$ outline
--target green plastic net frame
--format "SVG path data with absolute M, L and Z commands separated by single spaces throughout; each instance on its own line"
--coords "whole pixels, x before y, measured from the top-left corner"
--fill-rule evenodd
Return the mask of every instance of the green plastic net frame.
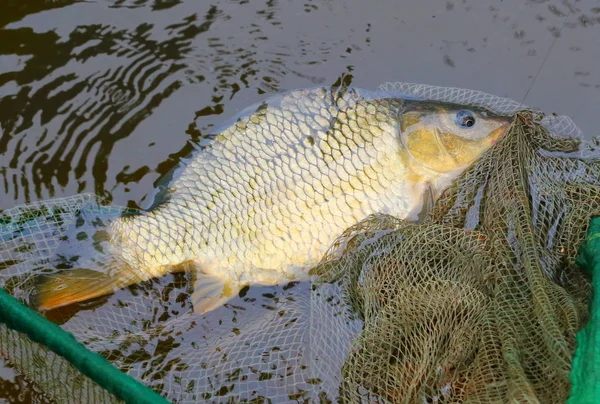
M 0 355 L 4 356 L 10 364 L 31 381 L 39 386 L 47 397 L 57 402 L 74 403 L 114 403 L 124 401 L 130 403 L 168 403 L 165 399 L 141 383 L 115 368 L 102 356 L 89 350 L 69 333 L 23 304 L 0 287 Z M 21 221 L 6 223 L 2 223 L 3 235 L 16 230 L 24 234 L 31 233 L 45 236 L 44 242 L 37 243 L 33 255 L 44 260 L 53 254 L 58 244 L 56 239 L 50 236 L 49 229 L 36 226 L 36 219 L 44 217 L 55 225 L 54 232 L 59 232 L 73 224 L 73 220 L 80 207 L 96 199 L 91 195 L 81 195 L 69 199 L 70 205 L 53 209 L 44 204 L 33 204 L 23 208 L 17 207 Z M 106 215 L 120 213 L 121 209 L 115 209 L 100 207 L 99 211 Z
M 6 354 L 12 363 L 31 380 L 39 385 L 47 395 L 57 402 L 80 403 L 110 403 L 124 401 L 128 403 L 168 403 L 160 395 L 115 368 L 101 356 L 88 350 L 71 335 L 63 330 L 0 289 L 0 333 L 0 352 Z
M 592 279 L 593 296 L 590 306 L 591 317 L 586 325 L 577 335 L 577 347 L 573 361 L 573 366 L 570 378 L 572 383 L 571 397 L 567 403 L 574 404 L 600 403 L 600 217 L 592 219 L 586 241 L 580 250 L 578 265 L 591 273 Z

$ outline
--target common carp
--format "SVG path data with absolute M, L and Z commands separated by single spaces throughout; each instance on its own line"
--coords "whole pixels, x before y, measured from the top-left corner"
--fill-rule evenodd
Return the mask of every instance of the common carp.
M 345 229 L 373 213 L 383 213 L 410 220 L 418 219 L 426 199 L 434 200 L 506 130 L 512 119 L 480 108 L 409 98 L 401 94 L 370 92 L 353 88 L 318 88 L 291 92 L 271 98 L 248 111 L 216 136 L 206 148 L 198 149 L 186 165 L 175 172 L 165 200 L 153 208 L 133 216 L 123 216 L 108 226 L 111 255 L 120 263 L 118 271 L 78 276 L 78 269 L 56 274 L 40 286 L 36 297 L 41 311 L 111 293 L 121 287 L 166 274 L 182 263 L 190 263 L 196 274 L 193 297 L 195 312 L 203 313 L 221 305 L 249 284 L 271 285 L 292 280 L 308 279 L 308 269 L 318 263 L 332 243 Z

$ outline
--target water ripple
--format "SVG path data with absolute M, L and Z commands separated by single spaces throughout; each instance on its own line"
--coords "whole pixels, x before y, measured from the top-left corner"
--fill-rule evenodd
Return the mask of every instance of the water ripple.
M 282 30 L 278 2 L 247 4 L 243 1 L 225 1 L 217 5 L 207 5 L 202 16 L 196 13 L 186 15 L 177 2 L 119 1 L 106 3 L 101 14 L 81 13 L 81 24 L 60 24 L 56 27 L 51 25 L 52 18 L 33 20 L 29 17 L 0 32 L 0 54 L 14 57 L 0 75 L 0 105 L 0 120 L 4 133 L 0 141 L 0 161 L 4 162 L 0 175 L 4 193 L 14 199 L 14 203 L 47 198 L 59 192 L 70 193 L 88 191 L 104 194 L 111 188 L 129 189 L 108 176 L 109 158 L 117 142 L 133 135 L 142 140 L 136 129 L 161 104 L 184 86 L 202 85 L 197 91 L 211 91 L 210 104 L 189 116 L 190 131 L 195 132 L 195 119 L 223 113 L 224 100 L 232 100 L 237 93 L 248 88 L 256 88 L 259 94 L 278 92 L 287 76 L 300 77 L 311 85 L 323 84 L 326 77 L 318 75 L 318 68 L 334 53 L 339 52 L 342 57 L 361 47 L 352 43 L 349 47 L 340 40 L 314 40 L 309 33 L 299 34 L 295 44 L 280 38 Z M 190 148 L 183 143 L 171 157 L 141 175 L 159 176 Z M 136 8 L 137 21 L 146 21 L 133 26 L 116 8 Z M 206 118 L 199 128 L 200 132 L 211 131 L 216 122 Z M 147 8 L 169 14 L 147 14 Z M 134 171 L 149 164 L 143 162 Z M 299 51 L 303 60 L 296 60 Z

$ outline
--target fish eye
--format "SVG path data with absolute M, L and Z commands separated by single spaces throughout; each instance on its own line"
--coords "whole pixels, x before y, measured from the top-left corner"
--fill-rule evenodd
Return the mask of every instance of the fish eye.
M 463 110 L 458 112 L 457 112 L 455 120 L 458 125 L 462 128 L 469 128 L 475 125 L 476 120 L 474 115 L 472 112 Z

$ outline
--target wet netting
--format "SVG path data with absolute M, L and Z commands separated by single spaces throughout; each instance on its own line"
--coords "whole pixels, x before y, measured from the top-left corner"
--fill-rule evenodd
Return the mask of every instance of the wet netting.
M 92 353 L 99 354 L 116 368 L 172 402 L 307 402 L 490 403 L 513 402 L 565 403 L 571 394 L 572 379 L 582 384 L 582 371 L 571 377 L 577 334 L 591 317 L 592 277 L 576 259 L 593 217 L 600 215 L 600 154 L 596 149 L 599 142 L 586 142 L 570 118 L 527 111 L 520 103 L 475 91 L 394 82 L 381 88 L 415 97 L 486 107 L 496 113 L 515 115 L 512 127 L 439 198 L 421 222 L 409 222 L 385 215 L 371 216 L 342 233 L 318 266 L 311 270 L 312 282 L 292 282 L 274 287 L 251 286 L 224 306 L 203 315 L 195 314 L 190 300 L 193 284 L 192 273 L 183 271 L 130 286 L 111 295 L 45 312 L 44 316 L 70 333 Z M 101 269 L 106 262 L 105 227 L 124 212 L 121 208 L 101 204 L 90 194 L 18 206 L 0 213 L 0 287 L 28 306 L 39 277 L 72 268 Z M 49 399 L 59 402 L 112 402 L 124 397 L 103 388 L 107 382 L 80 363 L 73 363 L 44 345 L 44 339 L 21 333 L 19 311 L 12 311 L 11 319 L 0 326 L 0 353 L 17 369 L 41 387 Z M 585 369 L 588 352 L 579 351 L 576 364 Z M 597 338 L 588 326 L 587 343 Z M 36 323 L 38 335 L 45 330 Z

